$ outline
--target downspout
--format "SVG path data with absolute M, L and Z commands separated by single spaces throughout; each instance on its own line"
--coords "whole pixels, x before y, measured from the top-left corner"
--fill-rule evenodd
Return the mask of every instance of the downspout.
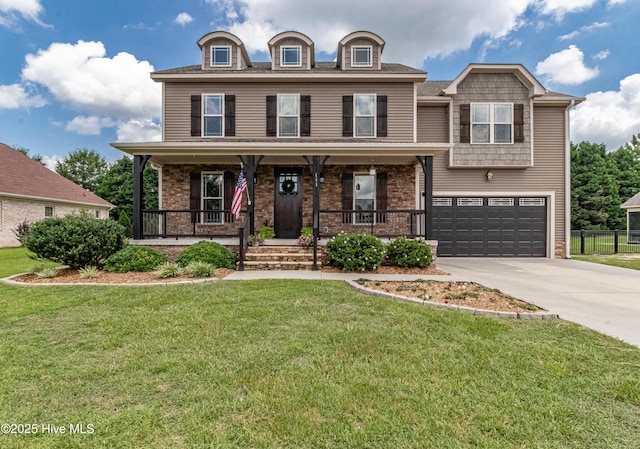
M 570 251 L 571 237 L 571 160 L 570 156 L 571 152 L 570 129 L 570 109 L 575 106 L 575 100 L 571 100 L 570 104 L 565 111 L 565 259 L 571 259 Z

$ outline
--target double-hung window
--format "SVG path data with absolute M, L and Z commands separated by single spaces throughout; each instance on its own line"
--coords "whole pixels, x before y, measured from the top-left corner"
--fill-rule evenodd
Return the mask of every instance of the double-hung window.
M 296 94 L 278 94 L 278 137 L 299 137 L 300 121 L 299 122 L 300 108 L 300 95 Z
M 281 46 L 281 66 L 286 67 L 301 67 L 302 64 L 301 59 L 301 46 Z
M 203 97 L 203 128 L 203 137 L 224 137 L 224 95 L 220 94 L 205 94 Z
M 353 194 L 354 202 L 354 208 L 357 212 L 355 213 L 353 222 L 356 224 L 369 224 L 374 223 L 374 215 L 376 195 L 376 179 L 375 175 L 367 174 L 360 174 L 356 173 L 354 176 L 354 190 Z
M 202 223 L 222 224 L 224 221 L 224 177 L 223 173 L 215 172 L 202 172 L 202 184 L 201 207 L 203 211 L 201 219 Z
M 351 64 L 355 67 L 372 67 L 372 57 L 371 59 L 372 51 L 372 46 L 352 46 L 352 60 Z
M 231 46 L 211 46 L 211 67 L 231 67 Z
M 354 137 L 376 137 L 376 94 L 354 94 Z
M 486 143 L 504 143 L 509 144 L 513 143 L 513 104 L 509 103 L 471 103 L 471 144 Z

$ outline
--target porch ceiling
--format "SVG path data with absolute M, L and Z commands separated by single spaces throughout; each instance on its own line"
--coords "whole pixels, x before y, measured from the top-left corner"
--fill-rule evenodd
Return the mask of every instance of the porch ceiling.
M 447 143 L 408 143 L 386 142 L 369 143 L 351 142 L 347 143 L 271 142 L 248 143 L 244 142 L 145 142 L 143 143 L 112 143 L 111 146 L 132 155 L 150 155 L 152 162 L 162 165 L 167 164 L 232 164 L 238 162 L 238 156 L 257 155 L 265 156 L 260 164 L 269 165 L 298 165 L 306 163 L 301 157 L 306 156 L 331 156 L 326 164 L 335 165 L 376 164 L 385 165 L 403 165 L 416 163 L 415 156 L 435 156 L 450 149 L 452 145 Z

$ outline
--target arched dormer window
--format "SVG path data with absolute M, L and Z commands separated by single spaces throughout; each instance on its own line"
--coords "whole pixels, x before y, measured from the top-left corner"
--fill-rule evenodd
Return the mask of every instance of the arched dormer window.
M 222 31 L 216 31 L 207 34 L 198 40 L 198 45 L 202 52 L 202 70 L 240 70 L 252 65 L 243 43 L 238 37 L 228 32 Z
M 268 43 L 272 61 L 272 70 L 309 70 L 315 66 L 314 45 L 313 41 L 307 36 L 301 33 L 293 31 L 289 31 L 276 34 Z
M 339 43 L 337 57 L 337 66 L 345 70 L 381 70 L 381 55 L 385 44 L 384 40 L 374 33 L 366 31 L 356 31 L 345 36 Z

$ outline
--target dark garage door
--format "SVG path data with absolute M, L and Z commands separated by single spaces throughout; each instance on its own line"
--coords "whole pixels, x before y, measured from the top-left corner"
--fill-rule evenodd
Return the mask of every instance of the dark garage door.
M 434 227 L 435 238 L 438 242 L 438 256 L 473 257 L 546 257 L 547 215 L 546 198 L 512 197 L 435 197 L 433 205 Z

